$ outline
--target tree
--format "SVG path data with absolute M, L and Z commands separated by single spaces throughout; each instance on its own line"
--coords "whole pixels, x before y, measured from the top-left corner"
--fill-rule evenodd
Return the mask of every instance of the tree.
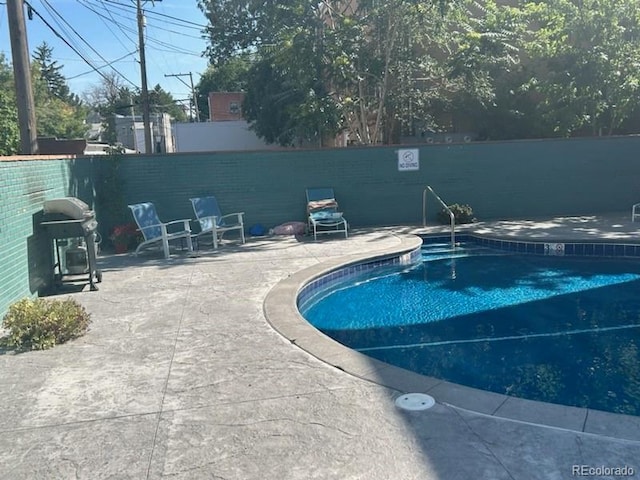
M 322 145 L 331 145 L 337 134 L 345 130 L 349 131 L 352 141 L 358 143 L 379 143 L 385 125 L 388 132 L 408 108 L 405 99 L 393 94 L 398 83 L 410 83 L 417 73 L 435 61 L 425 53 L 437 37 L 446 1 L 391 0 L 387 2 L 372 0 L 351 1 L 347 0 L 312 2 L 298 0 L 286 3 L 233 0 L 202 0 L 198 3 L 210 20 L 208 31 L 212 38 L 207 51 L 214 66 L 241 52 L 257 52 L 256 60 L 249 72 L 248 93 L 244 111 L 256 132 L 270 141 L 291 142 L 295 136 L 308 141 L 315 139 Z
M 40 75 L 47 88 L 48 93 L 52 96 L 61 100 L 66 101 L 70 98 L 70 91 L 65 78 L 61 73 L 62 67 L 57 61 L 52 60 L 53 48 L 49 46 L 45 41 L 36 48 L 32 56 L 32 60 L 35 66 L 39 69 Z
M 538 26 L 534 31 L 532 41 L 528 43 L 528 53 L 536 67 L 535 74 L 526 85 L 529 91 L 538 96 L 538 115 L 547 126 L 549 134 L 563 136 L 584 133 L 594 135 L 612 135 L 637 109 L 637 98 L 640 88 L 640 7 L 635 0 L 551 0 L 546 2 L 527 2 L 526 10 L 532 21 Z
M 456 29 L 454 33 L 454 47 L 449 62 L 448 77 L 455 86 L 449 107 L 453 115 L 454 128 L 460 127 L 478 131 L 480 138 L 488 139 L 523 138 L 533 134 L 535 129 L 531 124 L 532 102 L 521 86 L 528 80 L 528 67 L 520 60 L 527 31 L 527 19 L 521 9 L 497 4 L 492 0 L 482 2 L 472 1 L 463 15 L 456 19 Z
M 20 134 L 18 124 L 16 101 L 14 92 L 13 77 L 12 71 L 6 60 L 4 54 L 0 53 L 0 155 L 12 155 L 18 153 L 20 146 Z
M 38 136 L 53 137 L 61 139 L 70 139 L 83 138 L 87 130 L 85 121 L 86 111 L 76 96 L 71 94 L 64 77 L 61 72 L 63 67 L 52 61 L 53 49 L 44 42 L 35 51 L 32 60 L 32 77 Z
M 167 113 L 177 121 L 181 122 L 186 120 L 186 115 L 184 111 L 176 102 L 171 94 L 162 89 L 158 83 L 149 93 L 150 113 Z M 142 104 L 141 94 L 136 94 L 134 97 L 134 102 L 137 106 Z
M 209 92 L 247 92 L 248 72 L 252 62 L 253 55 L 249 54 L 240 54 L 230 58 L 226 61 L 215 65 L 209 65 L 207 69 L 201 76 L 199 81 L 195 87 L 199 111 L 202 118 L 210 118 L 208 99 Z
M 199 0 L 200 7 L 210 19 L 208 52 L 214 69 L 221 67 L 242 53 L 254 55 L 247 77 L 247 95 L 243 111 L 257 133 L 269 141 L 290 144 L 302 140 L 329 146 L 338 133 L 347 132 L 352 143 L 368 144 L 397 142 L 400 130 L 413 131 L 419 129 L 476 131 L 486 139 L 612 134 L 640 128 L 640 109 L 636 104 L 640 85 L 640 4 L 633 0 L 529 0 L 514 8 L 492 0 L 426 1 L 422 0 L 337 0 L 273 2 L 254 0 Z
M 326 53 L 327 44 L 321 6 L 302 1 L 292 27 L 281 25 L 279 44 L 273 47 L 263 47 L 258 58 L 249 71 L 248 93 L 243 108 L 245 118 L 250 121 L 257 134 L 269 142 L 290 145 L 302 142 L 330 147 L 341 128 L 340 108 L 337 97 L 331 87 L 332 78 L 329 72 L 331 59 Z
M 12 155 L 18 153 L 20 145 L 20 134 L 18 126 L 17 110 L 15 104 L 15 100 L 6 90 L 0 90 L 0 155 Z

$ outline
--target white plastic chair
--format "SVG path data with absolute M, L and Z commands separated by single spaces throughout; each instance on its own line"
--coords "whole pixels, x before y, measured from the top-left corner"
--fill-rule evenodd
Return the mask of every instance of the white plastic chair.
M 632 205 L 632 222 L 635 222 L 636 217 L 640 217 L 640 212 L 638 212 L 638 209 L 640 209 L 640 203 L 639 203 Z
M 128 205 L 138 226 L 144 237 L 144 241 L 136 248 L 135 253 L 136 257 L 142 248 L 155 243 L 161 242 L 165 259 L 170 258 L 169 241 L 177 239 L 186 239 L 189 252 L 193 251 L 190 223 L 190 219 L 185 219 L 177 220 L 166 223 L 161 222 L 157 214 L 154 204 L 150 202 Z M 182 230 L 170 232 L 168 226 L 182 223 Z

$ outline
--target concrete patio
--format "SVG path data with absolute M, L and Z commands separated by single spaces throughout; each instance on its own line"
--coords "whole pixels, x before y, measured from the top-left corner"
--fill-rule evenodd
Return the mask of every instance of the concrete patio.
M 354 231 L 350 239 L 328 237 L 316 242 L 288 237 L 253 238 L 241 246 L 228 241 L 217 252 L 203 247 L 196 258 L 178 254 L 165 262 L 159 254 L 102 256 L 100 262 L 104 277 L 98 292 L 82 291 L 70 293 L 92 313 L 92 326 L 86 336 L 48 351 L 0 354 L 0 383 L 4 397 L 0 409 L 0 478 L 6 479 L 293 479 L 418 479 L 423 480 L 514 479 L 565 479 L 592 473 L 594 478 L 621 478 L 617 467 L 640 478 L 640 418 L 589 411 L 581 418 L 574 409 L 524 401 L 498 416 L 493 405 L 464 404 L 474 398 L 470 389 L 421 379 L 438 404 L 423 412 L 405 412 L 394 406 L 395 398 L 421 382 L 410 373 L 381 367 L 358 356 L 346 358 L 313 332 L 304 338 L 311 351 L 319 338 L 321 346 L 310 353 L 299 340 L 281 335 L 274 326 L 264 301 L 280 282 L 352 258 L 398 249 L 416 229 L 403 227 Z M 490 235 L 529 238 L 603 238 L 640 243 L 640 226 L 621 215 L 481 224 L 470 227 Z M 532 421 L 547 413 L 549 421 Z

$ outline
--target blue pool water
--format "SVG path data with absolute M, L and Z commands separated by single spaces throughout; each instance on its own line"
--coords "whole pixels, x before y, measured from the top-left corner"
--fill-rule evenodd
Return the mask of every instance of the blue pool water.
M 627 259 L 573 258 L 510 254 L 471 245 L 457 249 L 454 255 L 444 245 L 428 245 L 423 251 L 423 263 L 410 269 L 388 267 L 331 289 L 302 310 L 304 317 L 319 329 L 344 344 L 375 358 L 427 375 L 486 390 L 531 399 L 640 416 L 640 262 Z

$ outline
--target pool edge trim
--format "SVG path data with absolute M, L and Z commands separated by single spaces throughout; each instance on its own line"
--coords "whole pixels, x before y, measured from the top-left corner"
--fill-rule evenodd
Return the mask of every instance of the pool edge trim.
M 460 385 L 415 373 L 374 359 L 343 345 L 321 332 L 304 319 L 298 309 L 297 300 L 302 289 L 315 280 L 342 268 L 383 259 L 398 257 L 421 248 L 422 237 L 410 234 L 391 234 L 399 240 L 398 244 L 382 250 L 347 255 L 325 261 L 298 271 L 274 285 L 266 296 L 263 305 L 263 312 L 268 323 L 287 340 L 319 360 L 353 376 L 402 393 L 413 392 L 426 393 L 432 396 L 441 404 L 497 418 L 613 438 L 624 441 L 640 441 L 640 417 L 517 398 Z

